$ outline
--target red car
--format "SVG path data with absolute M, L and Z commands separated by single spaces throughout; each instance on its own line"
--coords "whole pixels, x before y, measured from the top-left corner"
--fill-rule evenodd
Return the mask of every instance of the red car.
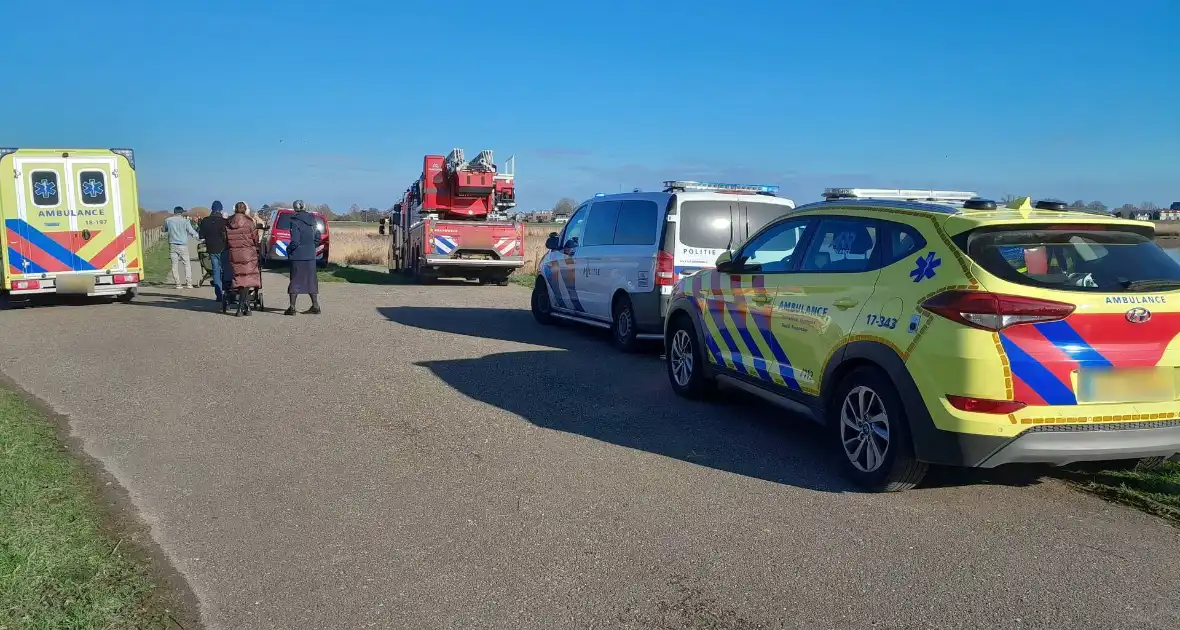
M 291 225 L 291 218 L 295 211 L 288 208 L 279 208 L 273 212 L 267 220 L 267 225 L 260 241 L 260 261 L 264 264 L 287 260 L 287 250 L 291 237 L 290 229 Z M 316 220 L 316 228 L 321 234 L 321 241 L 317 248 L 317 266 L 326 266 L 329 255 L 329 225 L 325 216 L 318 212 L 311 212 Z

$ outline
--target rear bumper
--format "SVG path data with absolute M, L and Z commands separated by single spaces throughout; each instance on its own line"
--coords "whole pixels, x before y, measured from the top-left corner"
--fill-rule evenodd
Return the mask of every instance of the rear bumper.
M 470 259 L 435 258 L 427 257 L 424 260 L 424 266 L 431 267 L 441 267 L 452 268 L 456 267 L 477 268 L 494 268 L 501 269 L 508 268 L 513 269 L 522 267 L 524 263 L 523 259 L 510 259 L 492 260 Z
M 630 294 L 637 325 L 640 331 L 644 333 L 663 333 L 664 321 L 670 302 L 670 295 L 661 294 L 656 290 L 647 292 Z
M 84 295 L 94 297 L 110 296 L 114 297 L 123 295 L 129 291 L 138 289 L 139 284 L 123 284 L 119 285 L 96 285 L 92 291 L 85 292 Z M 83 295 L 81 292 L 63 291 L 59 291 L 57 287 L 45 287 L 34 290 L 13 290 L 9 291 L 9 295 L 18 296 L 51 295 Z
M 1011 463 L 1045 463 L 1059 466 L 1079 462 L 1131 459 L 1159 456 L 1170 457 L 1180 452 L 1180 421 L 1131 422 L 1124 425 L 1043 425 L 1031 428 L 1009 441 L 979 463 L 978 467 L 989 468 Z

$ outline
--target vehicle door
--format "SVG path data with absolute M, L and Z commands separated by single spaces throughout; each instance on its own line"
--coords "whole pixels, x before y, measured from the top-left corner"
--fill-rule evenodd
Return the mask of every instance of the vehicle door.
M 732 270 L 725 272 L 719 270 L 706 274 L 709 286 L 701 288 L 707 304 L 703 318 L 706 331 L 706 346 L 714 362 L 744 377 L 782 388 L 799 390 L 798 376 L 791 360 L 790 351 L 774 333 L 773 311 L 777 293 L 783 286 L 783 281 L 798 265 L 802 247 L 815 220 L 807 217 L 782 221 L 769 225 L 735 253 Z
M 14 157 L 14 174 L 18 182 L 16 189 L 17 206 L 15 216 L 8 216 L 5 220 L 13 266 L 19 266 L 24 274 L 51 274 L 76 271 L 80 266 L 75 250 L 74 225 L 72 195 L 68 189 L 71 185 L 66 158 L 50 156 L 18 156 Z
M 777 277 L 777 295 L 771 318 L 776 337 L 791 362 L 799 388 L 806 393 L 818 394 L 822 370 L 828 359 L 858 325 L 865 305 L 874 293 L 880 271 L 880 250 L 877 246 L 878 227 L 876 220 L 867 218 L 820 216 L 808 239 L 806 249 L 795 271 Z
M 563 229 L 560 237 L 561 249 L 547 255 L 545 268 L 542 272 L 550 288 L 550 292 L 553 297 L 554 307 L 560 310 L 581 314 L 586 312 L 579 296 L 577 265 L 580 245 L 590 211 L 590 204 L 587 203 L 578 208 Z
M 658 256 L 657 237 L 659 233 L 660 208 L 655 201 L 642 199 L 622 200 L 616 224 L 611 255 L 603 264 L 604 269 L 609 270 L 610 278 L 606 284 L 610 292 L 620 287 L 631 293 L 646 293 L 654 291 Z
M 614 252 L 613 239 L 621 205 L 619 200 L 604 200 L 593 202 L 582 236 L 577 258 L 577 277 L 578 297 L 588 316 L 605 321 L 610 321 L 612 316 L 610 301 L 610 271 L 604 268 Z
M 124 271 L 138 256 L 136 251 L 138 209 L 127 207 L 122 202 L 118 156 L 113 155 L 68 157 L 66 164 L 70 181 L 65 191 L 70 198 L 72 208 L 71 247 L 76 256 L 76 269 L 80 271 L 104 270 L 109 271 Z

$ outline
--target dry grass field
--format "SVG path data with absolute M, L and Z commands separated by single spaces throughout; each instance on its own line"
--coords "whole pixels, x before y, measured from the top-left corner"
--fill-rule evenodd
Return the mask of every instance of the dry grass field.
M 340 265 L 388 265 L 389 237 L 379 234 L 376 225 L 343 225 L 331 227 L 329 262 Z M 517 271 L 517 275 L 531 276 L 535 274 L 537 262 L 545 255 L 544 243 L 549 233 L 557 228 L 545 225 L 527 225 L 525 233 L 525 265 Z

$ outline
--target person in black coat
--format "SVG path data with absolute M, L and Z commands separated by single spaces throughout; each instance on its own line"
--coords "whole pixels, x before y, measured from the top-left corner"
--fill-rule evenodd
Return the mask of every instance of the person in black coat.
M 211 208 L 211 214 L 200 221 L 198 227 L 198 236 L 204 243 L 211 262 L 211 283 L 214 289 L 216 301 L 221 302 L 223 294 L 223 269 L 226 262 L 227 250 L 225 234 L 226 224 L 226 219 L 223 213 L 223 207 L 221 201 L 213 201 Z
M 290 281 L 288 291 L 290 305 L 284 314 L 291 316 L 296 314 L 296 302 L 299 294 L 309 294 L 311 301 L 311 306 L 304 314 L 320 314 L 321 310 L 318 300 L 318 279 L 316 265 L 317 249 L 322 237 L 317 229 L 314 215 L 306 210 L 303 200 L 296 200 L 293 204 L 294 213 L 291 220 L 291 240 L 287 249 L 287 254 L 290 265 Z

